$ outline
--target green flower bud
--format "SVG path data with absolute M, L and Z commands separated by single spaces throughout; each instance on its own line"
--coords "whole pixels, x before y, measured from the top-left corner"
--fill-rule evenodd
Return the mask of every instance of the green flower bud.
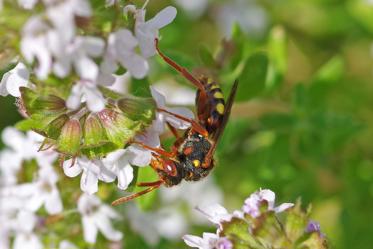
M 106 132 L 106 135 L 109 141 L 110 141 L 119 147 L 124 147 L 126 143 L 136 135 L 140 131 L 142 126 L 140 121 L 134 121 L 126 117 L 122 114 L 112 110 L 106 109 L 96 114 L 101 122 Z
M 61 131 L 65 124 L 69 119 L 69 118 L 66 114 L 62 114 L 64 115 L 61 115 L 48 124 L 49 125 L 45 128 L 45 132 L 47 137 L 52 139 L 57 140 L 61 133 Z
M 80 122 L 76 119 L 70 119 L 70 120 L 66 122 L 61 131 L 61 133 L 58 139 L 57 144 L 57 150 L 61 152 L 70 155 L 77 155 L 79 151 L 80 147 L 81 137 L 81 127 Z
M 94 114 L 90 114 L 86 119 L 84 123 L 83 135 L 84 137 L 84 146 L 87 147 L 93 147 L 101 145 L 107 138 L 105 132 L 105 130 L 102 125 L 98 117 Z

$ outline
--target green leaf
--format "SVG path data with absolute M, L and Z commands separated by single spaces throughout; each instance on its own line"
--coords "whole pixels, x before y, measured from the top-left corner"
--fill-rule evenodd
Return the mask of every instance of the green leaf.
M 264 90 L 266 81 L 268 65 L 268 59 L 266 55 L 261 52 L 257 52 L 248 58 L 241 74 L 239 77 L 239 84 L 237 92 L 236 101 L 246 101 L 261 94 Z
M 209 50 L 205 45 L 201 45 L 199 48 L 199 56 L 203 64 L 208 67 L 213 67 L 215 65 L 215 61 L 213 56 Z

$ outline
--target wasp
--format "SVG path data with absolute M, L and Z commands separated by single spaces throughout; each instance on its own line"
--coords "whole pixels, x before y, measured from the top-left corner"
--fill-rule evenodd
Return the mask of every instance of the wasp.
M 213 157 L 219 140 L 224 130 L 230 115 L 238 84 L 238 80 L 234 82 L 229 96 L 226 102 L 219 84 L 205 77 L 198 79 L 191 74 L 188 70 L 182 67 L 170 58 L 161 52 L 158 45 L 158 38 L 155 42 L 156 50 L 163 60 L 177 71 L 197 88 L 196 101 L 197 120 L 186 118 L 177 114 L 171 113 L 166 110 L 158 108 L 158 111 L 167 113 L 179 119 L 191 123 L 190 128 L 180 137 L 176 129 L 167 123 L 167 125 L 176 138 L 175 142 L 172 146 L 171 152 L 166 151 L 161 148 L 153 148 L 139 142 L 133 141 L 141 146 L 154 152 L 151 166 L 157 173 L 159 177 L 159 181 L 144 183 L 138 183 L 137 186 L 148 187 L 144 190 L 136 193 L 119 199 L 113 202 L 112 205 L 118 205 L 150 192 L 162 186 L 171 187 L 179 184 L 183 179 L 187 181 L 197 181 L 207 176 L 214 167 L 214 161 Z

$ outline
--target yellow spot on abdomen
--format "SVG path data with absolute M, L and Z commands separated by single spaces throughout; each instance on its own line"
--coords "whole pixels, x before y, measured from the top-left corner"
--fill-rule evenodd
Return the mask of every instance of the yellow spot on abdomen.
M 220 92 L 215 92 L 213 96 L 215 97 L 213 98 L 219 99 L 223 99 L 224 97 L 222 93 Z
M 224 113 L 225 108 L 223 104 L 222 103 L 218 103 L 216 106 L 216 109 L 219 114 L 223 115 Z
M 193 160 L 193 164 L 195 167 L 199 167 L 200 165 L 200 161 L 198 160 Z
M 213 90 L 214 89 L 218 89 L 220 87 L 218 85 L 214 84 L 213 84 L 210 89 Z

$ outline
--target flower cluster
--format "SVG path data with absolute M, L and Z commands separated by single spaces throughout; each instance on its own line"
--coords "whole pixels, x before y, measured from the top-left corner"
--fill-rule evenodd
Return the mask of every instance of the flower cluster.
M 66 175 L 70 177 L 81 175 L 81 189 L 87 193 L 92 194 L 98 191 L 98 181 L 111 182 L 118 180 L 118 189 L 125 190 L 134 178 L 132 164 L 141 167 L 149 165 L 152 156 L 150 151 L 136 145 L 129 145 L 129 141 L 138 141 L 152 147 L 160 147 L 159 135 L 163 132 L 166 122 L 178 129 L 186 129 L 191 125 L 168 114 L 157 112 L 157 107 L 193 119 L 193 113 L 185 108 L 167 108 L 164 96 L 151 87 L 151 98 L 133 98 L 110 91 L 106 88 L 112 85 L 117 77 L 115 73 L 120 69 L 125 69 L 133 78 L 143 78 L 148 74 L 149 66 L 147 60 L 156 53 L 154 40 L 159 36 L 159 29 L 172 22 L 176 15 L 176 8 L 169 6 L 162 10 L 150 20 L 145 19 L 145 7 L 139 8 L 133 5 L 124 6 L 119 14 L 124 19 L 118 27 L 107 30 L 101 36 L 87 28 L 93 16 L 95 6 L 88 0 L 34 1 L 19 1 L 20 6 L 28 10 L 41 6 L 45 12 L 31 16 L 24 25 L 20 44 L 22 58 L 18 59 L 17 65 L 3 76 L 0 85 L 0 94 L 4 96 L 8 94 L 20 98 L 19 110 L 26 116 L 26 120 L 17 125 L 19 129 L 26 130 L 34 130 L 46 137 L 39 150 L 51 148 L 63 155 L 63 168 Z M 106 1 L 106 10 L 117 12 L 120 5 L 117 1 Z M 60 85 L 56 90 L 45 86 L 52 80 L 57 80 Z M 134 19 L 133 27 L 125 22 L 125 16 L 130 16 Z
M 271 190 L 265 189 L 252 194 L 246 200 L 241 210 L 237 210 L 230 214 L 224 207 L 217 204 L 196 208 L 202 213 L 212 222 L 217 225 L 217 229 L 216 233 L 203 233 L 202 237 L 191 235 L 186 235 L 183 237 L 185 242 L 188 246 L 203 249 L 222 249 L 245 248 L 327 248 L 325 237 L 321 232 L 319 224 L 309 220 L 309 212 L 302 211 L 299 201 L 296 205 L 289 203 L 285 203 L 275 207 L 275 195 Z M 284 211 L 284 218 L 278 215 Z
M 56 161 L 58 154 L 52 150 L 37 152 L 43 139 L 41 136 L 33 132 L 29 132 L 25 135 L 13 128 L 6 128 L 3 132 L 2 137 L 8 148 L 0 152 L 0 220 L 2 224 L 0 228 L 0 248 L 10 248 L 11 238 L 14 238 L 13 247 L 15 249 L 23 248 L 26 244 L 30 249 L 43 249 L 42 240 L 38 235 L 46 225 L 48 217 L 44 215 L 40 215 L 40 210 L 44 209 L 49 217 L 63 214 L 63 205 L 60 192 L 57 186 L 60 179 L 58 172 L 54 169 L 53 165 Z M 100 230 L 106 238 L 113 241 L 117 241 L 122 238 L 122 234 L 112 228 L 109 218 L 119 218 L 112 208 L 101 203 L 96 196 L 83 194 L 78 201 L 78 210 L 81 214 L 85 240 L 89 243 L 94 243 L 96 239 L 98 230 Z M 69 245 L 68 241 L 61 241 L 60 248 L 64 245 Z M 36 169 L 32 169 L 34 164 L 36 164 Z

